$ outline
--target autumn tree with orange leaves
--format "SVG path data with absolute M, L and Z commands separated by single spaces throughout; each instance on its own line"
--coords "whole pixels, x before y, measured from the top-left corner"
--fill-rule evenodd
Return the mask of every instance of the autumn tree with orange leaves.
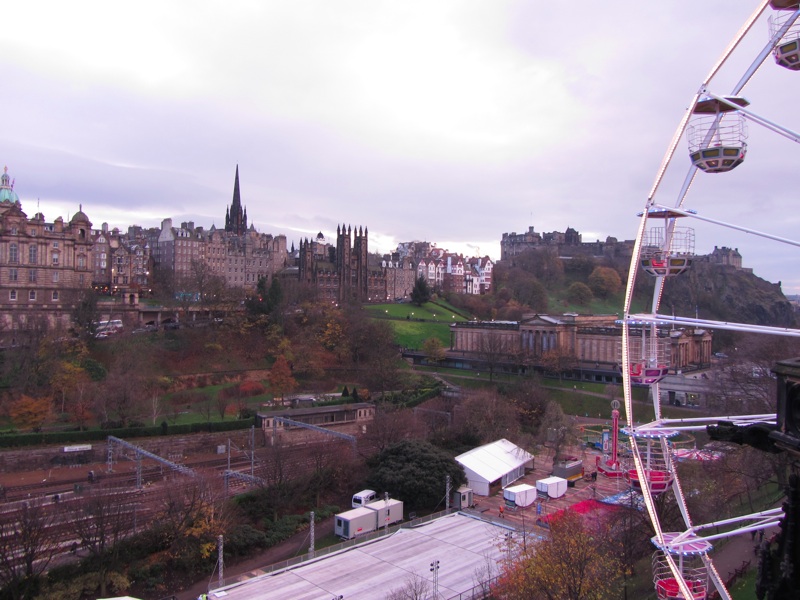
M 295 389 L 297 385 L 297 383 L 292 374 L 291 368 L 288 362 L 284 356 L 279 355 L 276 359 L 267 377 L 272 392 L 274 396 L 279 396 L 282 401 L 285 394 Z
M 51 399 L 47 397 L 34 397 L 23 394 L 20 397 L 10 403 L 8 410 L 9 416 L 17 428 L 21 430 L 38 430 L 53 417 L 53 403 Z
M 608 522 L 601 517 L 583 515 L 567 510 L 550 521 L 550 539 L 533 544 L 529 542 L 519 549 L 518 558 L 509 562 L 493 590 L 493 597 L 505 600 L 602 600 L 617 597 L 622 568 L 619 558 L 619 549 L 613 540 Z

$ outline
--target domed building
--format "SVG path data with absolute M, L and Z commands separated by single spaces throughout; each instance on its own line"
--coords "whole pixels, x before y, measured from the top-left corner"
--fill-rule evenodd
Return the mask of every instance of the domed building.
M 22 206 L 6 167 L 0 179 L 0 346 L 7 347 L 21 343 L 22 331 L 44 328 L 65 331 L 71 327 L 72 311 L 83 290 L 90 288 L 92 282 L 91 257 L 92 245 L 90 220 L 81 208 L 67 223 L 60 217 L 49 223 L 39 211 L 31 218 L 22 210 Z
M 13 182 L 11 182 L 8 173 L 8 169 L 7 165 L 4 169 L 3 175 L 0 178 L 0 211 L 3 211 L 12 205 L 16 205 L 19 209 L 20 205 L 19 199 L 13 188 Z

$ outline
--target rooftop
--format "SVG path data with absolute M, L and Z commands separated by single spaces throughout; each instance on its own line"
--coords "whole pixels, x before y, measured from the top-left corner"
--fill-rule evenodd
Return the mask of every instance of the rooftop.
M 503 543 L 510 528 L 501 524 L 495 524 L 460 513 L 454 513 L 411 528 L 402 528 L 392 534 L 271 574 L 264 575 L 209 592 L 209 599 L 252 600 L 264 598 L 291 598 L 295 600 L 313 600 L 341 596 L 349 600 L 374 600 L 404 587 L 415 575 L 430 582 L 430 564 L 435 560 L 439 561 L 438 584 L 439 597 L 447 599 L 472 590 L 478 583 L 477 573 L 485 572 L 487 561 L 495 568 L 505 555 Z

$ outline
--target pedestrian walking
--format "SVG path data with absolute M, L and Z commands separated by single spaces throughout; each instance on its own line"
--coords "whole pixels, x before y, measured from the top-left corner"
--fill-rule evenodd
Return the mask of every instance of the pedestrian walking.
M 500 518 L 505 518 L 504 515 L 504 506 L 502 505 L 500 505 L 499 510 L 499 514 Z

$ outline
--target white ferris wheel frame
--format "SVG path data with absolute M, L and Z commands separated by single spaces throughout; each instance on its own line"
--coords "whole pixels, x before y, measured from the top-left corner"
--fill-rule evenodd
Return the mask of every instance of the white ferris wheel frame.
M 622 379 L 628 430 L 632 433 L 639 431 L 650 433 L 698 430 L 724 419 L 740 425 L 775 422 L 776 414 L 748 415 L 734 415 L 722 417 L 682 419 L 665 419 L 661 417 L 658 381 L 650 386 L 656 420 L 645 425 L 635 425 L 632 394 L 632 378 L 628 366 L 631 362 L 630 327 L 649 325 L 652 331 L 660 324 L 683 324 L 687 326 L 796 337 L 800 337 L 800 330 L 670 316 L 658 313 L 665 275 L 656 277 L 650 314 L 631 314 L 632 298 L 643 247 L 649 212 L 658 209 L 670 211 L 673 215 L 666 230 L 666 247 L 670 246 L 676 216 L 693 218 L 793 246 L 800 246 L 800 242 L 783 238 L 700 215 L 695 211 L 684 208 L 684 202 L 698 169 L 691 165 L 679 193 L 675 206 L 658 205 L 654 199 L 675 154 L 679 141 L 683 138 L 695 107 L 702 98 L 711 98 L 736 109 L 749 121 L 796 142 L 800 142 L 800 135 L 728 100 L 739 93 L 771 53 L 775 45 L 800 16 L 800 6 L 774 34 L 744 73 L 729 96 L 716 95 L 709 91 L 709 84 L 770 4 L 769 0 L 761 0 L 757 9 L 747 20 L 713 67 L 690 103 L 664 155 L 639 222 L 625 291 L 622 334 Z M 681 545 L 718 539 L 760 530 L 778 523 L 783 514 L 780 508 L 711 523 L 698 525 L 692 523 L 678 477 L 673 468 L 672 490 L 686 526 L 686 531 L 665 538 L 654 503 L 654 496 L 647 484 L 641 485 L 644 504 L 656 533 L 652 543 L 665 550 L 664 556 L 684 598 L 695 598 L 673 556 L 683 554 Z M 730 596 L 708 553 L 701 553 L 709 578 L 723 600 L 730 600 Z M 647 482 L 645 466 L 637 444 L 631 443 L 631 450 L 639 482 Z M 710 528 L 736 526 L 724 533 L 706 533 Z M 661 444 L 665 453 L 669 452 L 666 436 L 661 436 Z

